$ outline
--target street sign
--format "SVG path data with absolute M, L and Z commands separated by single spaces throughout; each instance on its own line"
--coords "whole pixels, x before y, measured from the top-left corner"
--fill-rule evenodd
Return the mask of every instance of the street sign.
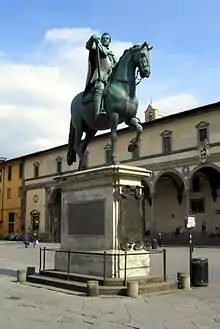
M 195 217 L 193 216 L 188 216 L 187 219 L 187 228 L 191 228 L 195 227 L 196 223 L 195 222 Z

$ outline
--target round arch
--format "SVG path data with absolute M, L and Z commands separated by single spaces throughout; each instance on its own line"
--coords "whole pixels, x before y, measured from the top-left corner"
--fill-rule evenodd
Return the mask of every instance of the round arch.
M 154 189 L 154 213 L 155 231 L 165 234 L 170 237 L 174 233 L 176 228 L 184 225 L 185 211 L 186 207 L 185 188 L 185 180 L 183 175 L 178 171 L 174 169 L 168 169 L 159 172 L 155 177 L 153 191 Z
M 51 206 L 55 203 L 58 196 L 61 197 L 61 188 L 57 187 L 59 188 L 55 188 L 52 192 L 49 198 L 48 204 L 50 205 L 48 206 Z
M 209 164 L 201 164 L 197 166 L 191 171 L 188 179 L 191 180 L 195 173 L 199 171 L 200 169 L 207 168 L 211 168 L 215 170 L 220 173 L 220 167 L 219 167 L 216 165 L 212 163 L 207 163 Z
M 160 172 L 159 173 L 155 178 L 154 185 L 154 193 L 156 193 L 156 189 L 158 184 L 163 178 L 165 179 L 169 179 L 172 183 L 176 191 L 177 195 L 178 202 L 181 204 L 182 202 L 183 193 L 185 189 L 186 186 L 184 176 L 178 171 L 174 169 L 170 170 L 164 170 Z
M 217 200 L 217 190 L 220 189 L 220 168 L 217 166 L 213 164 L 207 164 L 203 165 L 200 165 L 193 169 L 193 170 L 190 174 L 188 181 L 190 189 L 195 192 L 199 192 L 200 188 L 200 180 L 206 180 L 209 184 L 211 192 L 211 195 L 214 202 Z
M 185 179 L 183 175 L 178 170 L 174 169 L 169 169 L 171 170 L 163 170 L 158 173 L 155 177 L 154 186 L 162 176 L 166 176 L 166 175 L 174 177 L 180 180 L 181 180 L 184 185 L 185 188 Z

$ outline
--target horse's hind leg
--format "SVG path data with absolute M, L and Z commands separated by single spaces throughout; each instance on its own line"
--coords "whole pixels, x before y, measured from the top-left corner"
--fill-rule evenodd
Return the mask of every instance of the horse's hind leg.
M 80 158 L 83 160 L 80 160 L 79 166 L 79 170 L 87 169 L 84 164 L 84 158 L 85 152 L 87 148 L 88 145 L 95 135 L 97 131 L 92 129 L 87 129 L 86 131 L 86 135 L 84 140 L 81 142 L 80 149 Z
M 134 128 L 136 131 L 136 138 L 129 144 L 128 148 L 128 152 L 133 152 L 135 148 L 139 147 L 140 142 L 142 133 L 143 132 L 143 128 L 141 124 L 141 123 L 138 118 L 134 117 L 135 118 L 132 118 L 128 121 L 126 123 L 129 127 Z
M 76 127 L 75 130 L 75 142 L 74 147 L 75 151 L 77 154 L 79 158 L 79 165 L 78 170 L 80 170 L 80 164 L 82 160 L 83 156 L 82 157 L 81 151 L 80 144 L 83 133 L 83 127 L 82 122 L 79 122 Z

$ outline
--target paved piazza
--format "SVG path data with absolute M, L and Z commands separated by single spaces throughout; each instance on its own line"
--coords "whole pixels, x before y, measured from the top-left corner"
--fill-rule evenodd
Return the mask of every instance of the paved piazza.
M 123 297 L 115 297 L 90 298 L 83 296 L 65 294 L 55 291 L 23 285 L 15 283 L 15 270 L 23 268 L 27 265 L 38 265 L 38 247 L 26 249 L 20 244 L 0 243 L 0 314 L 1 328 L 8 329 L 15 328 L 30 329 L 46 329 L 67 328 L 78 329 L 86 328 L 95 329 L 101 328 L 108 329 L 138 329 L 142 328 L 149 329 L 186 329 L 197 328 L 201 329 L 208 328 L 220 328 L 220 249 L 195 249 L 194 256 L 206 256 L 209 260 L 210 283 L 208 288 L 200 288 L 187 292 L 180 291 L 170 294 L 131 299 Z M 188 263 L 188 250 L 184 248 L 168 248 L 168 274 L 169 278 L 175 278 L 177 271 L 186 271 Z M 156 272 L 160 267 L 160 260 L 155 255 L 152 269 Z M 52 257 L 48 255 L 48 266 L 52 265 L 53 261 Z

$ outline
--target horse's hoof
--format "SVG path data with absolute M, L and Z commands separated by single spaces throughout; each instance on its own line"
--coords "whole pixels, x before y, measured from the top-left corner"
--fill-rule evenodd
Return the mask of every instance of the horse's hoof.
M 110 163 L 113 165 L 119 165 L 120 163 L 121 162 L 115 160 Z
M 133 152 L 135 150 L 136 146 L 136 144 L 132 143 L 130 144 L 129 144 L 128 148 L 128 152 Z
M 144 249 L 144 243 L 140 241 L 139 241 L 135 243 L 133 249 L 136 250 L 140 250 Z

